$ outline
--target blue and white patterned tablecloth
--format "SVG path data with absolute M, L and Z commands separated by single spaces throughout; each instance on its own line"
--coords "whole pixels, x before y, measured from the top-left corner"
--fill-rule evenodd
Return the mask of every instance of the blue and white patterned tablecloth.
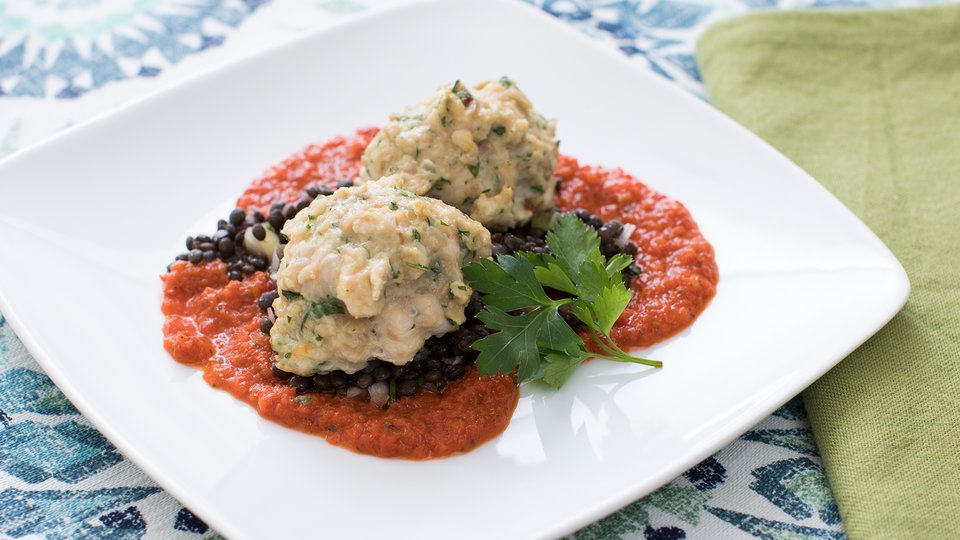
M 259 0 L 0 0 L 0 156 L 10 154 L 63 128 L 109 110 L 123 102 L 304 31 L 324 26 L 348 14 L 408 0 L 318 0 L 294 2 Z M 0 536 L 15 538 L 213 538 L 219 536 L 129 462 L 84 419 L 49 380 L 0 316 Z M 573 535 L 577 539 L 608 538 L 653 539 L 706 538 L 843 538 L 844 534 L 838 510 L 826 480 L 801 400 L 796 398 L 728 446 L 654 493 Z M 699 96 L 705 97 L 693 55 L 694 40 L 712 21 L 756 9 L 775 9 L 902 6 L 928 2 L 913 0 L 533 0 L 534 4 Z

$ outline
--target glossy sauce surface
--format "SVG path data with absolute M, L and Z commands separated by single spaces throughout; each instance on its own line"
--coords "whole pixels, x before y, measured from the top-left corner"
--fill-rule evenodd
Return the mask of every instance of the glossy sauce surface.
M 295 390 L 273 375 L 269 336 L 260 331 L 258 297 L 272 287 L 266 273 L 260 271 L 240 281 L 228 281 L 222 261 L 191 265 L 182 261 L 174 263 L 163 279 L 164 346 L 177 361 L 202 368 L 205 379 L 212 387 L 222 389 L 254 407 L 261 416 L 286 426 L 323 437 L 332 444 L 381 457 L 429 459 L 468 451 L 505 430 L 520 394 L 512 376 L 479 378 L 474 367 L 441 394 L 424 393 L 401 399 L 384 409 L 368 402 L 324 394 L 296 395 Z M 608 221 L 615 219 L 638 226 L 631 239 L 639 249 L 637 260 L 643 271 L 632 287 L 634 297 L 612 332 L 620 346 L 645 346 L 671 336 L 691 324 L 715 293 L 718 274 L 712 251 L 687 210 L 679 203 L 658 194 L 619 169 L 581 166 L 572 158 L 561 156 L 556 173 L 563 183 L 556 204 L 561 209 L 584 208 Z M 331 185 L 357 176 L 360 154 L 378 130 L 368 127 L 348 136 L 308 146 L 285 160 L 254 181 L 237 201 L 240 208 L 266 211 L 274 201 L 296 202 L 309 184 Z

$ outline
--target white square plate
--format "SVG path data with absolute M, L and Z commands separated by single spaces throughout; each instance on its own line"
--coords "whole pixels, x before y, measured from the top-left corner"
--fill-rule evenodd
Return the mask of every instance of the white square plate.
M 518 1 L 430 1 L 366 17 L 291 42 L 143 100 L 0 163 L 0 306 L 27 347 L 69 398 L 118 448 L 213 526 L 232 539 L 313 537 L 524 538 L 557 536 L 594 521 L 663 484 L 737 436 L 820 376 L 889 320 L 905 301 L 909 285 L 901 265 L 868 229 L 803 171 L 738 125 L 664 81 Z M 162 350 L 159 273 L 181 248 L 184 236 L 209 231 L 248 182 L 272 163 L 309 142 L 384 121 L 388 113 L 425 97 L 442 81 L 496 79 L 504 73 L 516 79 L 544 115 L 558 119 L 564 151 L 586 162 L 623 167 L 656 189 L 686 204 L 715 248 L 722 278 L 716 298 L 691 329 L 643 354 L 665 361 L 662 371 L 602 362 L 586 364 L 560 392 L 525 388 L 512 423 L 503 435 L 467 455 L 427 462 L 384 460 L 355 454 L 261 419 L 251 408 L 205 385 L 198 371 L 177 364 Z

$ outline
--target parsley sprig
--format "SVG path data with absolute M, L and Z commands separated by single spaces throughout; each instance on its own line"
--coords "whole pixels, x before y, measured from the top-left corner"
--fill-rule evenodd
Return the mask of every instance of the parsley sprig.
M 472 287 L 482 293 L 484 308 L 477 317 L 488 327 L 496 332 L 473 343 L 473 348 L 480 352 L 477 361 L 479 375 L 516 372 L 519 380 L 540 380 L 558 389 L 583 361 L 591 357 L 662 367 L 661 362 L 634 357 L 623 351 L 609 336 L 612 327 L 631 299 L 631 294 L 624 284 L 620 272 L 633 262 L 631 256 L 620 253 L 608 259 L 600 252 L 600 240 L 595 230 L 571 214 L 564 214 L 545 238 L 551 254 L 524 252 L 498 257 L 497 261 L 486 259 L 468 265 L 463 272 Z M 560 317 L 559 309 L 564 306 L 587 326 L 587 333 L 602 352 L 596 353 L 587 350 L 583 339 Z M 555 291 L 553 295 L 547 295 L 547 289 Z

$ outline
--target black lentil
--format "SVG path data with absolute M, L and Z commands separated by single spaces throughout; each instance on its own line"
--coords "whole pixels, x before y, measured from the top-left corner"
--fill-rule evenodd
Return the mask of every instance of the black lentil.
M 469 327 L 459 329 L 455 333 L 454 342 L 454 346 L 457 352 L 461 354 L 467 354 L 472 350 L 471 345 L 477 340 L 477 336 L 472 332 Z
M 346 374 L 342 371 L 336 371 L 330 374 L 330 380 L 333 385 L 337 388 L 347 386 L 350 382 Z
M 368 388 L 373 382 L 373 376 L 368 373 L 362 373 L 357 377 L 355 378 L 354 383 L 357 387 L 364 389 Z
M 288 383 L 296 389 L 298 394 L 308 393 L 315 390 L 313 379 L 310 377 L 305 377 L 297 375 L 294 375 L 289 378 Z
M 223 238 L 218 242 L 217 246 L 221 256 L 226 259 L 234 255 L 236 250 L 234 241 L 230 238 Z
M 276 290 L 272 290 L 264 293 L 259 297 L 258 301 L 258 305 L 262 311 L 266 311 L 271 308 L 274 301 L 280 295 Z
M 515 251 L 520 249 L 524 244 L 523 240 L 513 234 L 509 233 L 503 236 L 503 243 L 506 248 L 511 251 Z
M 235 226 L 238 227 L 243 224 L 246 217 L 245 213 L 241 208 L 236 208 L 232 210 L 229 216 L 229 222 Z
M 446 375 L 447 379 L 451 381 L 459 379 L 464 376 L 465 372 L 465 368 L 461 365 L 455 365 L 446 371 Z
M 623 226 L 617 221 L 610 221 L 600 227 L 598 231 L 598 234 L 602 241 L 606 241 L 611 242 L 617 238 L 623 231 Z
M 315 375 L 313 379 L 314 384 L 318 391 L 323 392 L 327 392 L 333 390 L 334 387 L 331 381 L 329 376 L 324 374 L 325 375 Z
M 470 300 L 465 308 L 465 312 L 466 316 L 472 318 L 479 314 L 482 309 L 483 305 L 479 294 L 475 291 L 472 296 Z
M 279 369 L 276 365 L 272 365 L 271 369 L 274 375 L 282 380 L 286 380 L 290 378 L 292 374 Z
M 402 381 L 397 384 L 397 395 L 406 397 L 414 395 L 417 391 L 419 386 L 416 379 L 411 378 Z
M 388 381 L 390 378 L 392 373 L 391 369 L 385 366 L 379 366 L 372 371 L 372 376 L 376 382 L 381 382 Z
M 267 222 L 276 230 L 279 231 L 283 226 L 287 218 L 279 211 L 271 211 L 267 218 Z

